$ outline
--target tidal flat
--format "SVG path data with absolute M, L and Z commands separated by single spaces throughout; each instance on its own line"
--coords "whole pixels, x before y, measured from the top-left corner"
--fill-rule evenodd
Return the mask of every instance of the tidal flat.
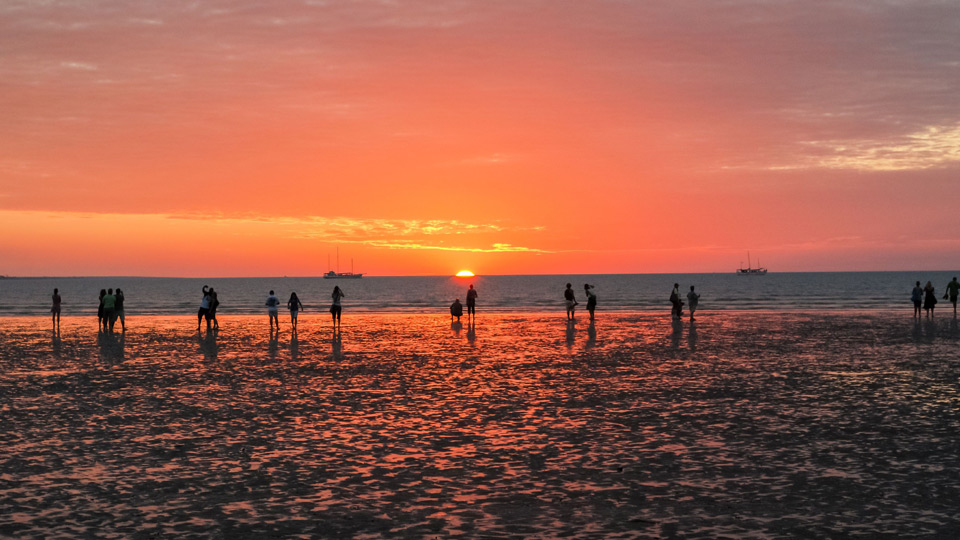
M 906 312 L 721 312 L 676 324 L 663 314 L 601 314 L 593 325 L 583 316 L 569 325 L 561 313 L 481 314 L 473 325 L 438 315 L 345 314 L 341 333 L 332 332 L 328 313 L 302 313 L 296 335 L 282 313 L 280 333 L 268 332 L 266 316 L 221 316 L 219 332 L 196 331 L 192 317 L 128 317 L 126 333 L 100 334 L 94 318 L 65 317 L 57 334 L 46 317 L 4 317 L 0 327 L 0 535 L 22 538 L 81 537 L 311 538 L 446 537 L 685 538 L 959 537 L 960 525 L 960 332 L 951 314 L 916 321 Z

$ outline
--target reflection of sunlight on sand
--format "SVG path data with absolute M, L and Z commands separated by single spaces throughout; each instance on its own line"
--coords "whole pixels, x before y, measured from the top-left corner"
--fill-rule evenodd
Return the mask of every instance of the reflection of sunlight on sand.
M 346 318 L 342 332 L 332 332 L 328 320 L 302 315 L 296 336 L 286 324 L 272 336 L 262 317 L 222 317 L 220 332 L 196 332 L 188 318 L 130 318 L 126 335 L 99 335 L 88 320 L 64 318 L 59 338 L 39 319 L 5 319 L 0 350 L 1 441 L 5 448 L 0 505 L 16 510 L 0 518 L 0 530 L 19 536 L 49 536 L 135 530 L 157 535 L 296 536 L 609 536 L 843 536 L 871 530 L 876 523 L 891 534 L 933 536 L 954 526 L 960 478 L 954 445 L 960 399 L 957 325 L 946 318 L 917 324 L 898 316 L 728 313 L 673 323 L 664 315 L 603 314 L 568 325 L 561 314 L 486 315 L 455 332 L 448 315 L 359 315 Z

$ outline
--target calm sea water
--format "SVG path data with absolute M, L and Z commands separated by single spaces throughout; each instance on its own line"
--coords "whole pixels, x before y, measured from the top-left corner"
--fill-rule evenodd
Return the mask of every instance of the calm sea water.
M 326 311 L 333 287 L 338 284 L 346 294 L 344 309 L 371 312 L 445 312 L 455 297 L 464 300 L 468 284 L 474 284 L 479 293 L 478 310 L 496 312 L 562 310 L 562 295 L 566 282 L 571 282 L 584 307 L 583 283 L 595 285 L 601 311 L 648 311 L 669 309 L 668 297 L 675 281 L 685 293 L 693 284 L 701 295 L 700 310 L 769 310 L 910 309 L 910 294 L 915 281 L 932 281 L 940 297 L 948 281 L 960 272 L 921 272 L 772 273 L 765 276 L 740 276 L 730 273 L 712 274 L 553 275 L 483 276 L 468 279 L 449 277 L 367 277 L 357 280 L 326 280 L 318 277 L 246 278 L 159 278 L 127 277 L 15 278 L 0 279 L 0 315 L 43 315 L 49 312 L 52 289 L 60 288 L 64 315 L 88 315 L 96 313 L 99 289 L 120 287 L 125 291 L 127 315 L 193 314 L 199 306 L 203 284 L 217 289 L 223 314 L 261 313 L 265 299 L 271 288 L 285 302 L 294 290 L 308 310 Z

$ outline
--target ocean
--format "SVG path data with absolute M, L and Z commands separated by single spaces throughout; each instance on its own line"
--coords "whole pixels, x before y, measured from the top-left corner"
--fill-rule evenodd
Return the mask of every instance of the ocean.
M 567 282 L 572 283 L 578 299 L 585 306 L 583 283 L 594 285 L 599 300 L 598 311 L 629 312 L 669 311 L 668 299 L 673 283 L 678 283 L 685 294 L 693 284 L 701 295 L 699 311 L 738 310 L 794 311 L 799 310 L 911 310 L 910 294 L 915 281 L 932 282 L 940 297 L 947 282 L 960 272 L 920 271 L 894 272 L 771 273 L 764 276 L 743 276 L 732 273 L 678 274 L 570 275 L 500 275 L 463 278 L 437 276 L 419 277 L 368 276 L 361 279 L 328 280 L 318 277 L 207 278 L 100 277 L 0 278 L 0 316 L 44 315 L 49 312 L 53 288 L 60 288 L 64 316 L 96 314 L 100 288 L 123 288 L 127 315 L 193 315 L 200 304 L 202 286 L 209 285 L 218 290 L 221 314 L 249 314 L 262 312 L 268 291 L 273 289 L 285 303 L 291 292 L 296 292 L 308 311 L 328 309 L 332 288 L 338 284 L 346 295 L 343 302 L 345 311 L 381 313 L 444 313 L 455 298 L 464 300 L 468 285 L 472 283 L 479 292 L 478 307 L 479 312 L 545 312 L 563 309 L 563 291 Z

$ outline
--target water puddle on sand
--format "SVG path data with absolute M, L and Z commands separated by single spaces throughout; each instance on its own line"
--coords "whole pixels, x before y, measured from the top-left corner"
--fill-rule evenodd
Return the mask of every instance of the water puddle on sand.
M 916 327 L 895 315 L 698 313 L 698 322 L 673 324 L 662 315 L 603 314 L 593 325 L 584 318 L 569 326 L 560 314 L 488 315 L 457 329 L 442 315 L 360 315 L 347 317 L 340 335 L 332 333 L 328 319 L 302 314 L 299 332 L 268 333 L 264 316 L 223 317 L 220 333 L 197 333 L 189 318 L 129 318 L 127 334 L 101 335 L 87 320 L 65 318 L 58 336 L 38 317 L 0 320 L 0 535 L 21 537 L 175 535 L 380 537 L 384 536 L 699 537 L 878 534 L 940 536 L 959 532 L 960 464 L 955 435 L 960 431 L 960 338 L 948 319 Z

